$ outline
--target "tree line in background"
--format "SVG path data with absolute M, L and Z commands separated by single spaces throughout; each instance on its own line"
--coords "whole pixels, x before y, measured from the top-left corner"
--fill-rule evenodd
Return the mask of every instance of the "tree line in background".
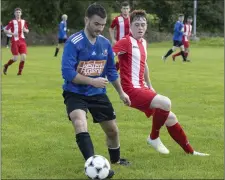
M 84 14 L 86 9 L 91 3 L 96 2 L 102 4 L 108 12 L 108 21 L 107 26 L 109 26 L 112 17 L 110 15 L 113 13 L 120 13 L 120 5 L 123 0 L 112 1 L 108 0 L 82 0 L 84 1 L 78 0 L 2 0 L 1 5 L 1 18 L 3 25 L 7 24 L 14 16 L 13 12 L 16 7 L 22 8 L 23 12 L 23 18 L 28 21 L 29 27 L 30 29 L 40 33 L 44 33 L 57 31 L 57 25 L 61 19 L 61 15 L 65 13 L 68 15 L 68 27 L 71 29 L 78 30 L 84 27 Z M 190 15 L 193 16 L 193 0 L 130 0 L 131 10 L 138 9 L 144 9 L 147 13 L 151 14 L 150 27 L 155 29 L 156 31 L 165 32 L 172 32 L 174 23 L 177 21 L 177 15 L 180 13 L 184 13 L 186 17 Z M 197 27 L 198 31 L 201 31 L 215 33 L 222 33 L 224 26 L 224 0 L 198 0 L 197 9 Z

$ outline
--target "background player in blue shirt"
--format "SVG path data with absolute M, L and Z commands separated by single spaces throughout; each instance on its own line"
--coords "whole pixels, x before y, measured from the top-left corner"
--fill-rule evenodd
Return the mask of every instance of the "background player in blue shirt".
M 65 14 L 62 15 L 62 20 L 58 26 L 58 44 L 55 51 L 55 55 L 54 55 L 56 58 L 59 51 L 61 44 L 64 44 L 66 42 L 67 38 L 67 33 L 68 31 L 67 26 L 67 22 L 68 16 Z
M 105 9 L 101 5 L 95 4 L 90 5 L 86 11 L 85 20 L 85 29 L 70 36 L 65 44 L 62 59 L 62 75 L 64 80 L 63 89 L 63 95 L 68 115 L 72 123 L 75 130 L 77 144 L 85 160 L 94 155 L 94 148 L 89 134 L 87 128 L 87 121 L 86 114 L 89 109 L 95 123 L 99 123 L 106 134 L 108 150 L 111 163 L 116 164 L 127 165 L 130 163 L 125 159 L 120 159 L 120 146 L 118 130 L 115 113 L 111 103 L 106 94 L 106 86 L 109 80 L 110 81 L 118 93 L 121 99 L 125 104 L 130 105 L 129 97 L 123 91 L 120 83 L 114 62 L 114 57 L 110 41 L 101 35 L 99 34 L 103 31 L 107 18 Z M 115 174 L 111 169 L 108 178 L 110 178 Z
M 186 62 L 187 62 L 184 50 L 184 46 L 182 40 L 183 35 L 184 31 L 184 25 L 183 23 L 184 19 L 184 15 L 182 14 L 180 14 L 178 18 L 178 20 L 175 25 L 174 28 L 173 43 L 173 47 L 167 52 L 165 56 L 162 56 L 162 59 L 165 61 L 167 57 L 173 53 L 177 48 L 178 47 L 180 48 L 182 57 L 183 57 L 183 61 Z

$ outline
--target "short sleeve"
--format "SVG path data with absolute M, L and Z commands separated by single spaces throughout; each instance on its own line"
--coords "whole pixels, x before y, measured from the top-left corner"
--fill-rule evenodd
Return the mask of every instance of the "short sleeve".
M 128 52 L 128 46 L 129 46 L 127 38 L 122 38 L 121 40 L 117 41 L 115 45 L 113 47 L 113 51 L 115 54 L 126 53 Z
M 12 29 L 13 25 L 13 22 L 11 20 L 5 28 L 7 30 Z
M 117 18 L 114 18 L 110 26 L 112 28 L 114 28 L 117 24 Z

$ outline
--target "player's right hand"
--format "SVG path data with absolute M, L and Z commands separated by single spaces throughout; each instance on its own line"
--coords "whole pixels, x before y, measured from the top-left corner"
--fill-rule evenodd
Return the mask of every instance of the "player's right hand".
M 102 88 L 106 87 L 107 83 L 108 85 L 108 80 L 107 79 L 102 77 L 97 77 L 99 78 L 93 78 L 91 82 L 91 85 L 97 88 Z
M 17 37 L 19 35 L 16 33 L 11 34 L 15 37 Z

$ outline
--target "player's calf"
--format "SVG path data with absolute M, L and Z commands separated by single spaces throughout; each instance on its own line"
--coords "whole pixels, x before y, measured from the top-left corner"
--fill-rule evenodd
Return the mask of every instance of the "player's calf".
M 6 76 L 7 75 L 7 71 L 9 66 L 13 64 L 15 61 L 16 63 L 17 58 L 12 58 L 14 59 L 10 59 L 5 65 L 4 63 L 3 72 Z

